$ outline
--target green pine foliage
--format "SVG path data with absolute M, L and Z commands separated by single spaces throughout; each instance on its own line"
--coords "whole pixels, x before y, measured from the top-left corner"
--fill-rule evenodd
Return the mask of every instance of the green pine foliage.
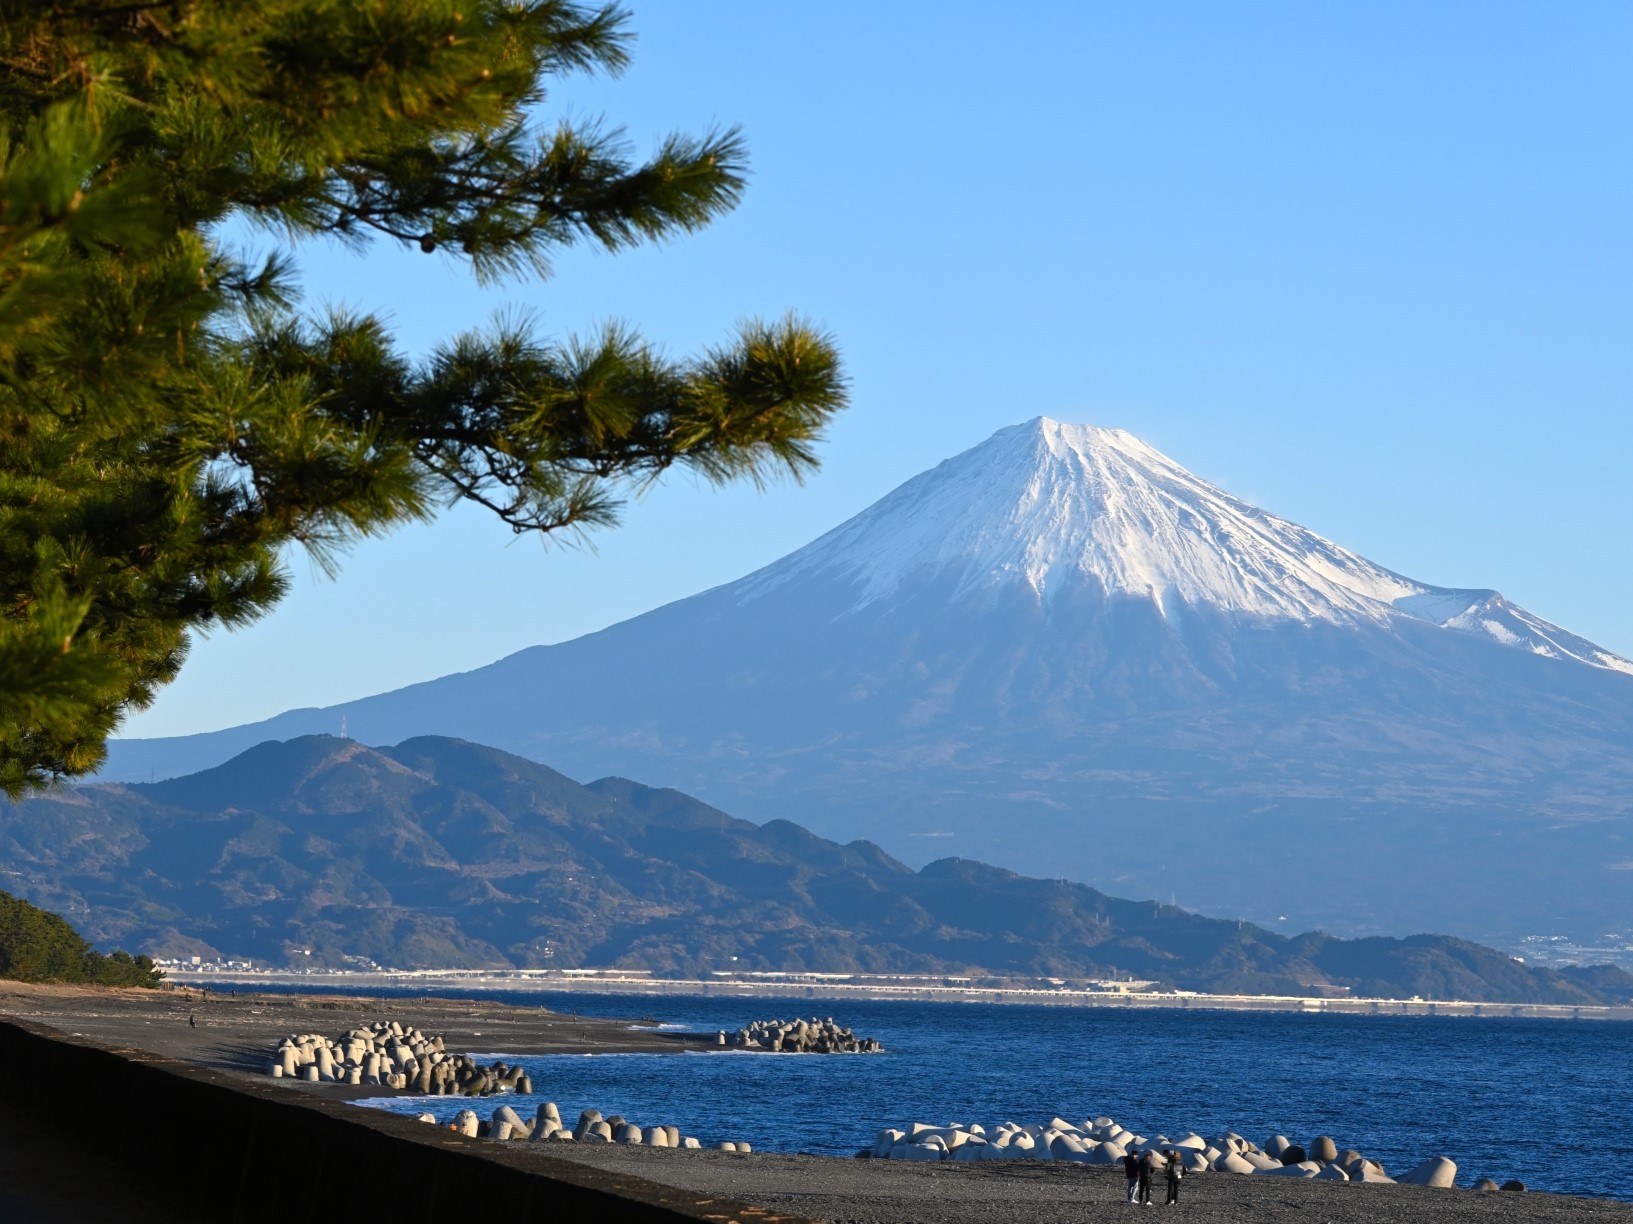
M 106 956 L 93 950 L 63 918 L 0 890 L 0 979 L 114 986 L 157 987 L 163 977 L 149 958 L 116 951 Z
M 846 380 L 832 339 L 798 318 L 751 323 L 707 352 L 673 359 L 625 325 L 581 337 L 543 337 L 519 320 L 459 332 L 428 354 L 407 356 L 378 316 L 305 313 L 283 249 L 316 236 L 355 245 L 391 240 L 467 262 L 478 279 L 548 276 L 552 250 L 580 242 L 612 251 L 697 230 L 733 207 L 745 186 L 745 146 L 735 129 L 671 136 L 641 159 L 606 125 L 545 122 L 545 82 L 566 72 L 620 70 L 631 39 L 622 10 L 554 0 L 280 0 L 46 4 L 0 0 L 0 789 L 12 796 L 99 765 L 107 735 L 178 673 L 194 630 L 251 623 L 286 593 L 282 556 L 297 543 L 330 565 L 347 545 L 462 499 L 482 504 L 513 531 L 544 533 L 612 524 L 622 498 L 678 463 L 716 482 L 807 473 L 826 422 L 846 403 Z M 274 254 L 252 258 L 223 242 L 226 222 L 256 225 Z

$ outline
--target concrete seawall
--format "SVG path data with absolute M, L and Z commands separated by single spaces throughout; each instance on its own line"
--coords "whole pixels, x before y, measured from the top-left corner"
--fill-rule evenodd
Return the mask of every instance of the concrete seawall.
M 714 1221 L 718 1224 L 804 1224 L 802 1218 L 487 1143 L 391 1114 L 326 1100 L 243 1075 L 207 1070 L 137 1050 L 102 1048 L 45 1026 L 9 1018 L 0 1022 L 0 1095 L 27 1109 L 43 1129 L 61 1119 L 61 1143 L 91 1150 L 126 1167 L 135 1183 L 164 1176 L 187 1184 L 189 1198 L 211 1202 L 214 1218 L 249 1223 L 347 1219 L 469 1224 L 474 1218 L 514 1222 L 585 1219 L 645 1222 Z

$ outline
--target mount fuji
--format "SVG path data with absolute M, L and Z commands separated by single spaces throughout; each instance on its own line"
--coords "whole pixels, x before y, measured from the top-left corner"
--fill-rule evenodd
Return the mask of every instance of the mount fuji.
M 682 789 L 755 821 L 785 816 L 827 837 L 870 839 L 913 864 L 951 854 L 1209 912 L 1354 934 L 1434 928 L 1495 942 L 1548 932 L 1594 936 L 1627 923 L 1633 903 L 1633 663 L 1484 590 L 1440 588 L 1395 573 L 1208 484 L 1128 433 L 1040 419 L 1016 426 L 916 477 L 821 538 L 747 577 L 563 644 L 530 648 L 482 668 L 324 710 L 302 710 L 208 735 L 114 743 L 103 781 L 170 776 L 214 765 L 257 742 L 337 729 L 344 713 L 354 735 L 380 745 L 422 734 L 458 736 L 530 757 L 581 778 L 620 774 Z

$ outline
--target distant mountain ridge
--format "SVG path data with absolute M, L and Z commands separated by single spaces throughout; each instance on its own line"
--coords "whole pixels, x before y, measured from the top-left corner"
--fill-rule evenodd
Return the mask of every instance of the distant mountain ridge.
M 864 837 L 912 864 L 946 852 L 1038 875 L 1076 878 L 1111 892 L 1170 897 L 1203 912 L 1362 934 L 1438 928 L 1505 943 L 1527 934 L 1625 932 L 1633 909 L 1633 679 L 1626 660 L 1484 590 L 1443 588 L 1406 578 L 1217 489 L 1126 433 L 1039 420 L 1011 428 L 917 477 L 818 540 L 754 574 L 573 641 L 522 651 L 487 667 L 320 711 L 306 710 L 208 735 L 114 744 L 106 777 L 133 780 L 199 770 L 265 739 L 350 728 L 375 743 L 425 734 L 454 735 L 555 764 L 576 776 L 632 775 L 681 789 L 758 821 L 785 817 L 841 842 Z
M 744 969 L 959 973 L 1090 978 L 1127 974 L 1192 989 L 1273 993 L 1352 991 L 1359 995 L 1583 1004 L 1633 1000 L 1633 977 L 1616 970 L 1535 971 L 1494 950 L 1442 936 L 1344 941 L 1317 933 L 1286 938 L 1250 924 L 1204 918 L 1157 902 L 1114 899 L 1081 884 L 1029 878 L 968 860 L 945 858 L 914 872 L 868 842 L 837 845 L 784 820 L 756 827 L 675 791 L 609 778 L 584 787 L 539 764 L 463 741 L 424 737 L 382 750 L 329 736 L 260 745 L 218 768 L 157 784 L 79 787 L 0 808 L 0 857 L 29 899 L 68 911 L 99 938 L 127 940 L 156 953 L 218 952 L 282 964 L 297 949 L 311 949 L 319 965 L 361 956 L 400 967 L 623 964 L 692 975 L 729 963 Z

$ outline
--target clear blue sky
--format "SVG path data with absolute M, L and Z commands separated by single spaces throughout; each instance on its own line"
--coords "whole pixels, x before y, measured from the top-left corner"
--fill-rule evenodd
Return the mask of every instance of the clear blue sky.
M 1042 3 L 1006 16 L 988 3 L 635 2 L 635 63 L 621 79 L 558 81 L 544 115 L 608 116 L 645 149 L 666 131 L 740 122 L 752 147 L 754 176 L 744 205 L 703 234 L 622 256 L 563 253 L 552 280 L 480 291 L 454 261 L 378 246 L 360 259 L 320 243 L 302 250 L 312 300 L 389 311 L 410 353 L 508 306 L 528 307 L 555 334 L 624 318 L 678 354 L 724 339 L 737 319 L 797 309 L 836 333 L 854 381 L 854 404 L 824 446 L 824 471 L 804 486 L 714 491 L 681 476 L 630 507 L 623 527 L 597 534 L 594 553 L 520 540 L 473 510 L 357 548 L 333 582 L 293 555 L 294 593 L 260 625 L 198 641 L 182 677 L 125 734 L 178 734 L 235 724 L 301 705 L 324 705 L 483 664 L 523 647 L 570 638 L 750 571 L 842 521 L 908 477 L 1010 424 L 1039 414 L 1129 429 L 1213 482 L 1396 570 L 1433 584 L 1488 587 L 1620 653 L 1633 655 L 1633 570 L 1627 554 L 1633 438 L 1633 5 L 1618 3 Z

